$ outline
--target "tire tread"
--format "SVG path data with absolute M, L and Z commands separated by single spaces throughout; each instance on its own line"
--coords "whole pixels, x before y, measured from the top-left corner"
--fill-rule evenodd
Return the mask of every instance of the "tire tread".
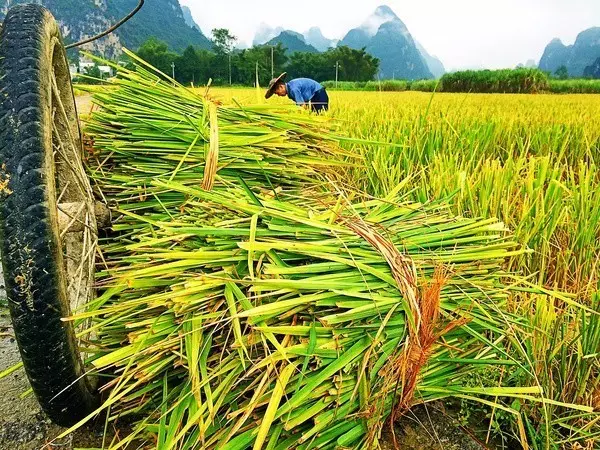
M 0 247 L 13 326 L 26 372 L 39 403 L 51 419 L 59 425 L 71 426 L 94 410 L 98 401 L 82 374 L 71 324 L 61 321 L 68 313 L 68 307 L 60 294 L 57 262 L 53 257 L 57 244 L 54 237 L 48 209 L 47 171 L 44 166 L 47 149 L 44 143 L 43 107 L 40 100 L 39 89 L 45 56 L 42 50 L 47 43 L 47 30 L 52 29 L 55 36 L 60 36 L 57 25 L 49 12 L 39 5 L 30 4 L 17 6 L 9 10 L 0 33 L 0 90 L 2 97 L 0 104 L 0 160 L 2 180 L 9 179 L 8 190 L 3 193 L 0 203 Z

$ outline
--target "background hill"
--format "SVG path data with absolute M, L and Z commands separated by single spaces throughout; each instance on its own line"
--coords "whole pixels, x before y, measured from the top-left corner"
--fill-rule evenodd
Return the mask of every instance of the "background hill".
M 97 52 L 109 58 L 118 57 L 123 46 L 136 49 L 150 37 L 155 37 L 167 43 L 172 50 L 181 51 L 189 45 L 210 49 L 212 44 L 202 33 L 199 28 L 188 25 L 178 0 L 152 0 L 147 2 L 138 14 L 114 33 L 89 45 L 86 49 Z M 124 16 L 136 6 L 138 0 L 38 0 L 37 2 L 51 10 L 59 22 L 66 42 L 74 42 L 86 37 L 99 33 Z M 22 3 L 31 3 L 31 0 L 0 0 L 0 19 L 3 19 L 10 5 Z
M 272 39 L 276 37 L 285 30 L 281 27 L 272 27 L 265 23 L 261 23 L 256 31 L 255 36 L 253 40 L 252 45 L 263 45 Z
M 440 77 L 444 72 L 444 65 L 415 41 L 406 26 L 389 6 L 380 6 L 365 20 L 361 26 L 349 31 L 339 43 L 324 36 L 320 28 L 313 26 L 303 34 L 262 24 L 256 32 L 254 44 L 283 45 L 289 55 L 298 52 L 316 53 L 326 51 L 339 45 L 358 50 L 365 48 L 368 53 L 380 60 L 379 78 L 423 79 Z M 181 7 L 178 0 L 149 0 L 136 16 L 114 33 L 87 46 L 85 50 L 91 50 L 109 58 L 119 57 L 123 46 L 136 50 L 151 36 L 167 44 L 170 50 L 179 53 L 190 45 L 202 49 L 212 49 L 212 44 L 194 20 L 188 7 Z M 71 42 L 99 33 L 124 16 L 136 6 L 138 0 L 37 0 L 53 12 L 59 22 L 66 41 Z M 0 0 L 0 20 L 4 17 L 10 5 L 28 2 L 32 0 Z M 596 59 L 591 59 L 579 68 L 580 73 Z
M 181 6 L 182 11 L 185 22 L 188 26 L 202 33 L 202 31 L 200 27 L 195 21 L 192 15 L 192 13 L 188 6 Z
M 303 35 L 299 33 L 289 30 L 285 30 L 277 36 L 266 43 L 266 45 L 270 45 L 275 46 L 280 44 L 287 49 L 286 54 L 290 55 L 296 52 L 318 53 L 320 51 L 311 45 L 306 43 Z
M 322 52 L 327 51 L 329 48 L 336 47 L 338 41 L 333 39 L 326 38 L 319 27 L 312 27 L 303 34 L 306 43 L 313 46 L 318 50 Z
M 366 48 L 367 52 L 381 60 L 379 77 L 384 79 L 399 78 L 410 80 L 434 78 L 434 71 L 439 77 L 443 72 L 443 66 L 437 62 L 425 52 L 426 56 L 418 49 L 417 45 L 405 24 L 400 19 L 389 6 L 380 6 L 361 26 L 352 30 L 340 41 L 339 45 L 344 45 L 355 49 Z M 433 70 L 429 69 L 431 64 Z
M 377 8 L 359 27 L 352 29 L 339 41 L 325 37 L 319 27 L 313 26 L 303 34 L 279 28 L 274 28 L 266 24 L 261 24 L 257 31 L 253 42 L 255 45 L 264 44 L 272 45 L 280 43 L 289 49 L 288 54 L 296 52 L 323 52 L 339 46 L 346 46 L 356 50 L 365 48 L 368 53 L 380 60 L 380 68 L 379 77 L 385 79 L 400 78 L 409 80 L 439 78 L 445 73 L 444 65 L 439 59 L 429 54 L 424 47 L 414 40 L 406 26 L 390 7 L 384 5 Z
M 446 72 L 445 68 L 441 60 L 438 58 L 429 54 L 425 48 L 417 41 L 415 41 L 416 46 L 426 63 L 429 70 L 436 79 L 444 75 Z
M 580 33 L 573 45 L 565 46 L 560 39 L 554 39 L 548 44 L 540 61 L 539 67 L 540 69 L 554 74 L 559 67 L 564 66 L 567 68 L 569 76 L 574 77 L 582 77 L 587 66 L 592 66 L 597 59 L 600 58 L 600 27 L 593 27 Z

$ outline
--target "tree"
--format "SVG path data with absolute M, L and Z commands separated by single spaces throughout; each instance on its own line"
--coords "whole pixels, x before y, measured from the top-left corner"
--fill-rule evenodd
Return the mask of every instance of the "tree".
M 373 79 L 379 70 L 380 61 L 376 58 L 366 52 L 364 48 L 359 50 L 353 49 L 346 46 L 342 46 L 334 49 L 330 49 L 324 54 L 333 68 L 338 61 L 340 66 L 339 73 L 340 80 L 351 81 L 368 81 Z M 330 79 L 335 79 L 333 75 Z
M 172 64 L 176 61 L 179 56 L 175 53 L 169 51 L 167 44 L 151 36 L 139 49 L 137 55 L 164 73 L 170 75 L 172 71 Z
M 175 63 L 177 68 L 176 77 L 177 81 L 184 84 L 188 84 L 192 83 L 197 85 L 206 83 L 212 76 L 212 61 L 215 56 L 214 54 L 205 50 L 196 49 L 192 46 L 188 46 L 182 55 L 178 57 Z
M 101 84 L 103 76 L 97 63 L 92 66 L 86 67 L 83 72 L 84 78 L 79 75 L 76 77 L 76 81 L 87 84 L 94 85 Z
M 88 67 L 84 70 L 85 74 L 85 75 L 98 79 L 102 79 L 102 73 L 97 63 L 92 66 Z
M 212 37 L 213 49 L 216 55 L 215 62 L 215 67 L 217 75 L 216 77 L 219 82 L 224 82 L 225 74 L 229 74 L 229 82 L 232 83 L 231 58 L 231 54 L 237 38 L 231 34 L 228 29 L 222 28 L 212 29 Z
M 565 80 L 569 78 L 569 75 L 567 67 L 564 64 L 557 69 L 555 73 L 555 77 L 562 80 Z
M 181 55 L 169 51 L 167 44 L 155 38 L 148 39 L 139 49 L 137 55 L 167 75 L 171 75 L 171 64 L 175 63 L 175 79 L 184 84 L 193 83 L 197 85 L 205 84 L 211 78 L 216 85 L 230 82 L 245 85 L 254 85 L 256 81 L 257 65 L 260 86 L 266 86 L 271 78 L 271 66 L 273 61 L 273 72 L 277 75 L 284 71 L 289 73 L 290 78 L 307 77 L 320 81 L 335 79 L 336 66 L 339 62 L 339 79 L 346 81 L 367 81 L 373 79 L 379 68 L 379 60 L 367 53 L 365 49 L 355 50 L 344 46 L 329 50 L 324 53 L 296 52 L 289 58 L 286 54 L 286 49 L 280 42 L 276 45 L 262 45 L 242 50 L 234 50 L 236 39 L 227 29 L 214 29 L 213 34 L 213 51 L 203 50 L 189 45 Z
M 271 53 L 273 57 L 273 72 L 274 76 L 278 76 L 280 73 L 285 71 L 285 66 L 289 63 L 289 58 L 286 53 L 286 49 L 280 42 L 275 45 L 267 45 L 259 47 L 261 52 L 262 50 L 262 54 L 266 56 L 268 72 L 265 77 L 270 79 L 267 81 L 270 81 L 271 75 Z
M 229 54 L 232 50 L 234 46 L 237 41 L 237 37 L 231 34 L 228 29 L 222 28 L 212 29 L 213 40 L 212 38 L 213 49 L 217 55 Z
M 264 45 L 252 47 L 235 53 L 232 61 L 233 71 L 233 78 L 236 83 L 247 85 L 254 85 L 256 81 L 256 69 L 258 63 L 259 83 L 263 86 L 267 85 L 271 77 L 271 52 L 273 52 L 273 64 L 276 75 L 285 70 L 288 59 L 285 53 L 285 48 L 280 44 L 272 47 Z
M 291 78 L 305 77 L 314 79 L 318 81 L 323 81 L 333 79 L 335 75 L 335 70 L 332 65 L 331 68 L 329 59 L 324 54 L 320 53 L 296 52 L 291 55 L 287 71 Z
M 379 69 L 379 60 L 366 52 L 365 49 L 357 50 L 344 46 L 329 50 L 324 53 L 315 53 L 297 52 L 292 55 L 287 70 L 292 77 L 308 77 L 320 81 L 331 80 L 335 79 L 336 66 L 339 62 L 339 79 L 346 81 L 368 81 L 374 78 Z

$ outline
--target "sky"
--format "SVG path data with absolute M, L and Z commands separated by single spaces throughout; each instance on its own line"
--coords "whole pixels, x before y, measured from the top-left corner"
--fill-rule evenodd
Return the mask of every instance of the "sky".
M 407 26 L 413 37 L 421 43 L 429 53 L 440 58 L 448 70 L 471 68 L 508 68 L 532 59 L 538 63 L 546 45 L 556 36 L 566 44 L 573 44 L 578 33 L 593 26 L 600 26 L 600 0 L 309 0 L 281 2 L 270 0 L 225 0 L 217 1 L 195 0 L 180 0 L 181 4 L 189 7 L 195 20 L 207 36 L 213 28 L 227 28 L 243 42 L 249 45 L 261 23 L 301 32 L 308 30 L 312 26 L 319 26 L 326 37 L 341 39 L 349 29 L 359 26 L 380 4 L 387 4 Z

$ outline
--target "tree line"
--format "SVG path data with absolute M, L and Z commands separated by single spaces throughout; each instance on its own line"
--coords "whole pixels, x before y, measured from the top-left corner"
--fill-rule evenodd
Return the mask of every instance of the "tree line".
M 561 79 L 557 77 L 550 77 L 547 73 L 537 69 L 520 68 L 512 70 L 505 70 L 491 71 L 487 70 L 475 71 L 465 71 L 446 74 L 439 80 L 416 80 L 412 81 L 400 80 L 389 80 L 358 82 L 348 82 L 344 81 L 337 84 L 337 89 L 353 91 L 376 91 L 401 92 L 405 91 L 479 93 L 543 93 L 600 94 L 600 79 Z M 325 81 L 324 86 L 331 90 L 336 89 L 336 83 L 332 81 Z M 598 65 L 600 69 L 600 60 Z
M 139 56 L 169 76 L 175 75 L 175 79 L 182 84 L 205 85 L 210 78 L 213 84 L 222 85 L 230 84 L 252 86 L 256 84 L 257 77 L 260 85 L 265 86 L 270 81 L 272 74 L 276 76 L 285 71 L 291 78 L 306 77 L 321 81 L 336 79 L 336 71 L 340 80 L 349 81 L 366 81 L 373 80 L 379 69 L 379 60 L 367 53 L 364 49 L 358 50 L 343 46 L 320 53 L 312 53 L 298 52 L 288 55 L 287 50 L 282 44 L 271 45 L 260 45 L 245 49 L 234 49 L 236 38 L 225 29 L 214 29 L 211 50 L 200 49 L 192 46 L 187 47 L 182 54 L 170 51 L 167 44 L 155 38 L 148 39 L 136 52 Z

